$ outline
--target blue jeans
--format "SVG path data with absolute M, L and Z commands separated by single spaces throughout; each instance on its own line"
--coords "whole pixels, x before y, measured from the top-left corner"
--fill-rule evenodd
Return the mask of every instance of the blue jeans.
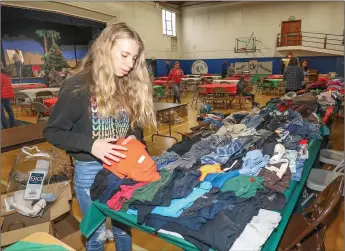
M 81 209 L 83 216 L 87 213 L 88 208 L 91 206 L 92 202 L 90 195 L 90 188 L 94 181 L 94 179 L 99 170 L 103 168 L 101 164 L 95 161 L 90 162 L 76 161 L 75 164 L 75 169 L 74 182 L 76 197 Z M 114 235 L 116 251 L 132 251 L 132 239 L 131 234 L 130 227 L 118 222 L 112 221 L 112 230 Z M 86 242 L 86 251 L 104 251 L 104 245 L 106 241 L 106 235 L 104 234 L 106 230 L 106 225 L 104 221 L 100 226 L 91 236 Z
M 21 84 L 22 76 L 22 72 L 23 64 L 20 60 L 20 62 L 15 62 L 16 69 L 17 75 L 18 79 L 19 77 L 19 81 Z
M 13 111 L 11 107 L 11 102 L 9 98 L 3 98 L 5 99 L 1 99 L 1 120 L 3 128 L 6 129 L 10 127 L 14 127 L 15 125 L 15 119 Z M 5 114 L 5 109 L 8 114 L 9 118 L 9 124 Z
M 175 104 L 176 100 L 178 103 L 181 103 L 180 96 L 180 88 L 179 84 L 174 83 L 173 86 L 173 94 L 174 96 L 173 101 Z

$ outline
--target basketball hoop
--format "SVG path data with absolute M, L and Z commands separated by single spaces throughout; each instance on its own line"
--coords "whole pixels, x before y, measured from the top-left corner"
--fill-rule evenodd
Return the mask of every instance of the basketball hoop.
M 240 52 L 246 54 L 246 48 L 241 48 L 240 50 L 242 51 Z

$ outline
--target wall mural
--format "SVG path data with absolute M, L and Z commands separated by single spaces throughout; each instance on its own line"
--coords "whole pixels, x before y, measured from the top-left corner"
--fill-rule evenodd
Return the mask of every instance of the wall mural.
M 257 74 L 257 72 L 258 60 L 249 60 L 248 65 L 249 63 L 249 73 L 252 74 Z
M 235 74 L 241 74 L 244 72 L 242 71 L 247 71 L 249 70 L 249 66 L 248 62 L 235 62 Z
M 265 62 L 258 62 L 257 70 L 257 74 L 272 74 L 272 71 L 273 65 L 272 61 L 269 61 Z
M 24 60 L 24 65 L 43 65 L 44 63 L 42 58 L 45 52 L 49 51 L 52 43 L 52 38 L 47 35 L 43 35 L 44 33 L 40 33 L 42 35 L 38 35 L 36 40 L 21 36 L 17 37 L 9 37 L 5 35 L 2 40 L 2 45 L 5 53 L 7 51 L 12 51 L 15 49 L 19 49 L 22 53 Z M 72 67 L 76 67 L 76 56 L 79 62 L 86 54 L 88 50 L 88 45 L 75 45 L 76 52 L 73 45 L 60 45 L 60 49 L 61 53 L 66 60 L 68 65 Z M 45 41 L 43 46 L 37 41 L 41 39 Z M 7 62 L 8 58 L 13 58 L 8 55 L 5 55 L 6 59 L 6 64 L 10 62 Z M 57 35 L 55 34 L 53 39 L 55 40 Z M 43 37 L 46 36 L 46 38 Z
M 235 74 L 242 74 L 244 70 L 245 71 L 249 71 L 250 74 L 263 74 L 267 75 L 268 74 L 272 74 L 273 70 L 273 62 L 271 61 L 262 62 L 258 62 L 258 60 L 249 60 L 249 62 L 235 62 Z

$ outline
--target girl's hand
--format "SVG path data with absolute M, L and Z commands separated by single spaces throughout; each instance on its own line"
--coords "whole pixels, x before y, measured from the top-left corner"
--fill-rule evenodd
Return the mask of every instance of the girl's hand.
M 122 145 L 126 145 L 131 139 L 135 139 L 137 138 L 133 135 L 131 135 L 127 137 L 121 144 Z
M 91 151 L 91 154 L 102 161 L 104 163 L 108 165 L 112 165 L 109 159 L 119 163 L 120 159 L 121 158 L 126 158 L 126 155 L 116 150 L 127 151 L 127 148 L 123 146 L 116 145 L 110 142 L 114 142 L 118 140 L 112 138 L 108 138 L 106 139 L 98 139 L 93 143 Z

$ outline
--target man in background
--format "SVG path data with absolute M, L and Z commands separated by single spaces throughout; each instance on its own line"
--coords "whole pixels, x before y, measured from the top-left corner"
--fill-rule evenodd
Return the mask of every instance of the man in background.
M 166 68 L 167 74 L 165 75 L 169 75 L 171 69 L 170 66 L 170 61 L 168 60 L 166 60 Z
M 14 62 L 16 68 L 17 76 L 18 78 L 19 76 L 19 81 L 21 84 L 22 74 L 22 68 L 24 61 L 23 57 L 21 53 L 18 49 L 15 49 L 15 53 L 13 55 L 12 59 Z
M 231 63 L 227 71 L 227 76 L 229 77 L 233 77 L 235 74 L 235 64 L 233 63 Z

